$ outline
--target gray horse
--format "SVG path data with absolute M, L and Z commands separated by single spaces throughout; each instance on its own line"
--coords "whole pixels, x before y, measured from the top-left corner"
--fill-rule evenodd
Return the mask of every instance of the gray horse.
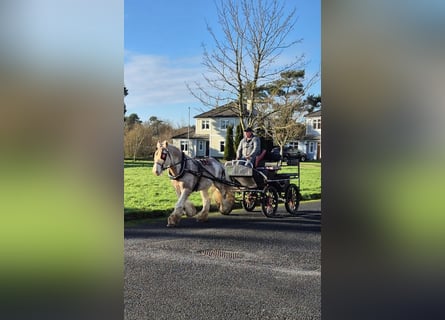
M 213 194 L 214 198 L 218 205 L 219 211 L 223 214 L 230 214 L 235 200 L 234 193 L 231 189 L 230 185 L 225 183 L 224 172 L 224 166 L 217 160 L 213 158 L 207 158 L 203 160 L 192 159 L 179 150 L 178 148 L 165 141 L 162 143 L 158 142 L 156 151 L 154 156 L 153 173 L 159 177 L 165 169 L 168 173 L 178 198 L 174 210 L 168 218 L 168 227 L 172 227 L 178 225 L 184 212 L 189 217 L 195 216 L 198 221 L 207 221 L 210 205 L 209 188 L 213 186 L 215 187 Z M 195 206 L 187 199 L 193 191 L 200 191 L 203 205 L 202 209 L 197 215 Z

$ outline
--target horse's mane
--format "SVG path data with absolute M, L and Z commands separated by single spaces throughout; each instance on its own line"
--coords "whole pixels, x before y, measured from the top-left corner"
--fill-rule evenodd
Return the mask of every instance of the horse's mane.
M 181 154 L 182 153 L 180 149 L 175 146 L 171 144 L 168 144 L 166 148 L 172 153 L 172 152 L 176 154 L 174 155 L 180 156 Z

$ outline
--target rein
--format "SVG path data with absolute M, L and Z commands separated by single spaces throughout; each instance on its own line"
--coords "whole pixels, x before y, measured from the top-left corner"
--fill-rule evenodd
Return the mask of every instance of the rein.
M 197 191 L 199 187 L 199 185 L 201 178 L 206 178 L 213 181 L 222 182 L 226 182 L 222 179 L 218 178 L 214 175 L 208 170 L 207 170 L 199 160 L 189 158 L 188 160 L 192 160 L 197 166 L 198 167 L 198 171 L 193 171 L 189 169 L 185 168 L 185 171 L 197 177 L 198 178 L 194 186 L 193 191 Z M 223 176 L 222 178 L 224 177 L 224 170 L 223 172 Z
M 199 185 L 201 178 L 205 178 L 226 184 L 228 184 L 224 177 L 224 170 L 222 178 L 218 178 L 205 168 L 201 162 L 197 160 L 188 157 L 182 152 L 180 161 L 171 165 L 167 167 L 162 166 L 162 171 L 173 168 L 180 164 L 179 174 L 173 175 L 169 172 L 174 170 L 169 170 L 168 175 L 171 180 L 178 180 L 182 178 L 186 172 L 198 178 L 194 186 L 193 191 L 198 191 Z M 197 165 L 199 171 L 194 171 L 187 168 L 187 161 L 190 160 Z M 172 160 L 170 153 L 166 147 L 165 150 L 161 156 L 161 159 L 165 160 L 167 156 Z
M 170 166 L 171 167 L 181 164 L 181 166 L 179 174 L 175 175 L 168 174 L 171 180 L 178 180 L 183 177 L 186 172 L 198 178 L 193 188 L 193 191 L 197 191 L 199 187 L 199 184 L 202 178 L 206 178 L 211 180 L 220 182 L 224 180 L 218 178 L 205 168 L 201 162 L 197 160 L 190 158 L 186 157 L 182 151 L 182 157 L 181 162 L 179 162 L 174 165 Z M 197 165 L 199 171 L 194 171 L 187 168 L 186 161 L 190 160 Z
M 175 180 L 180 179 L 185 173 L 185 164 L 187 160 L 185 156 L 184 152 L 182 152 L 181 161 L 171 165 L 169 167 L 163 168 L 162 168 L 163 170 L 170 169 L 177 166 L 179 164 L 181 164 L 181 166 L 178 174 L 176 175 L 171 175 L 169 171 L 168 174 L 168 175 L 170 179 Z M 170 154 L 168 151 L 167 155 L 171 158 Z

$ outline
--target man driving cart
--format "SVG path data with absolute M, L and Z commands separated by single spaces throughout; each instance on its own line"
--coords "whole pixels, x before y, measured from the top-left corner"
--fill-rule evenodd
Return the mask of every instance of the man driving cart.
M 244 130 L 244 138 L 240 142 L 236 154 L 236 160 L 245 160 L 251 162 L 252 166 L 256 165 L 255 164 L 256 158 L 261 152 L 261 144 L 260 139 L 253 134 L 253 130 L 249 127 Z

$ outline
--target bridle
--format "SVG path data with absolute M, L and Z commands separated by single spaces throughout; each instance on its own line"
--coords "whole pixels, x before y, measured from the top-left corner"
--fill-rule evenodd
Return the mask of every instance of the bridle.
M 162 171 L 173 168 L 180 164 L 181 164 L 180 172 L 177 176 L 172 176 L 169 172 L 169 177 L 172 179 L 176 179 L 184 174 L 184 169 L 185 157 L 184 153 L 182 153 L 182 157 L 180 161 L 176 163 L 173 163 L 173 159 L 169 151 L 166 147 L 161 147 L 161 152 L 160 159 L 164 161 L 161 164 L 158 160 L 155 164 L 160 166 Z M 164 165 L 166 161 L 168 157 L 170 160 L 170 165 L 166 166 L 164 166 Z
M 161 167 L 162 171 L 166 170 L 174 166 L 174 165 L 171 164 L 171 165 L 164 167 L 164 165 L 168 156 L 169 160 L 170 158 L 170 163 L 172 163 L 172 158 L 170 154 L 170 153 L 167 148 L 163 147 L 161 147 L 161 153 L 160 158 L 162 161 L 163 162 L 157 161 L 156 160 L 156 165 L 162 166 Z

